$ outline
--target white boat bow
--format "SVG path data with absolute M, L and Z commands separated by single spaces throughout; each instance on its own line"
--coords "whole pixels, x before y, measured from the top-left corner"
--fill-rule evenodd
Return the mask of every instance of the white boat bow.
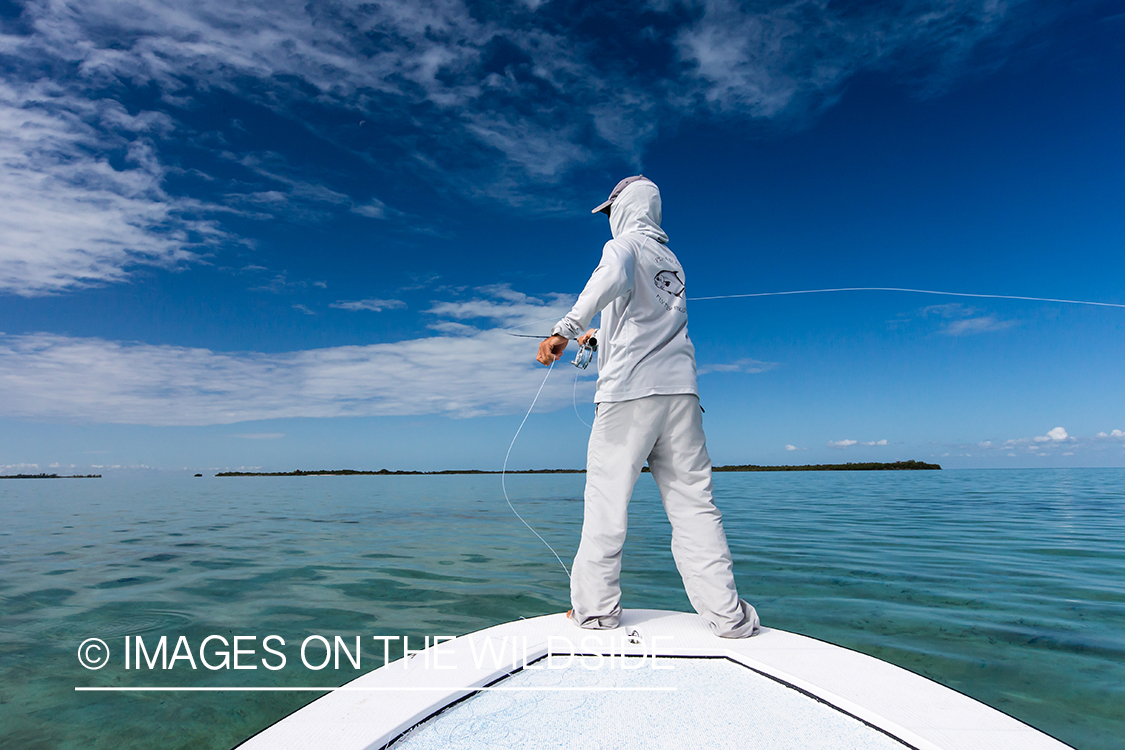
M 377 750 L 381 748 L 599 747 L 816 748 L 915 748 L 923 750 L 1058 750 L 1069 746 L 966 695 L 879 659 L 805 636 L 768 628 L 750 639 L 717 639 L 697 615 L 657 610 L 627 610 L 615 631 L 580 630 L 562 614 L 509 622 L 440 643 L 372 671 L 313 702 L 241 744 L 239 750 Z

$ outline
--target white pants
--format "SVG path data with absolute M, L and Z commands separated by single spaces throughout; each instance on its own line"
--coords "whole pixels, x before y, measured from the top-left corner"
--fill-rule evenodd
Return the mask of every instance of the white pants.
M 627 529 L 627 511 L 634 485 L 646 460 L 658 485 L 664 507 L 672 526 L 672 552 L 691 604 L 719 636 L 737 638 L 752 635 L 759 622 L 754 608 L 738 597 L 732 569 L 732 562 L 719 511 L 712 502 L 712 465 L 707 453 L 698 396 L 686 394 L 648 397 L 630 401 L 600 404 L 589 440 L 582 538 L 573 566 L 571 588 L 574 621 L 582 627 L 598 629 L 617 628 L 620 618 L 620 582 L 621 556 Z

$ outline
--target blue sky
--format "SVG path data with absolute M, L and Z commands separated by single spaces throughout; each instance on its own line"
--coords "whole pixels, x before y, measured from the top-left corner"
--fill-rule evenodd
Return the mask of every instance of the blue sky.
M 1113 3 L 549 2 L 276 3 L 0 1 L 0 470 L 100 468 L 496 468 L 542 377 L 531 340 L 507 336 L 505 326 L 544 333 L 576 297 L 609 235 L 605 218 L 588 214 L 621 177 L 642 171 L 661 185 L 670 243 L 686 267 L 689 297 L 834 287 L 885 286 L 1124 303 L 1125 253 L 1125 14 Z M 915 458 L 954 467 L 1125 466 L 1125 309 L 859 291 L 689 303 L 710 450 L 716 463 L 812 463 Z M 516 468 L 583 465 L 593 380 L 566 364 L 555 369 L 511 459 Z

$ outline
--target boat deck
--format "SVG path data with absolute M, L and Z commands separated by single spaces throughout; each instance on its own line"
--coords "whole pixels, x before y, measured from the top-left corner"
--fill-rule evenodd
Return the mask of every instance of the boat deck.
M 543 660 L 497 684 L 513 688 L 537 688 L 541 690 L 479 693 L 411 730 L 391 746 L 395 750 L 491 750 L 495 748 L 594 748 L 609 745 L 618 748 L 703 748 L 725 750 L 903 750 L 903 743 L 829 706 L 725 658 L 656 660 L 654 670 L 651 660 L 629 657 L 598 666 L 594 658 L 549 668 Z
M 1059 750 L 1068 746 L 976 700 L 881 660 L 804 636 L 767 628 L 750 640 L 717 639 L 697 615 L 653 610 L 628 610 L 616 631 L 581 631 L 561 614 L 511 622 L 469 634 L 377 669 L 306 706 L 242 744 L 240 750 L 280 750 L 312 747 L 341 750 L 514 747 L 689 747 L 881 749 L 911 747 L 921 750 Z

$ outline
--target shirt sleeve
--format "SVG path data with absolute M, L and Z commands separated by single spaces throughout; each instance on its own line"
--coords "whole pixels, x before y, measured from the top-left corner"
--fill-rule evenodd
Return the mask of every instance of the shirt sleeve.
M 601 261 L 590 277 L 573 308 L 553 328 L 552 333 L 573 339 L 581 335 L 596 315 L 612 301 L 633 291 L 635 259 L 630 249 L 621 243 L 610 241 L 604 246 Z

